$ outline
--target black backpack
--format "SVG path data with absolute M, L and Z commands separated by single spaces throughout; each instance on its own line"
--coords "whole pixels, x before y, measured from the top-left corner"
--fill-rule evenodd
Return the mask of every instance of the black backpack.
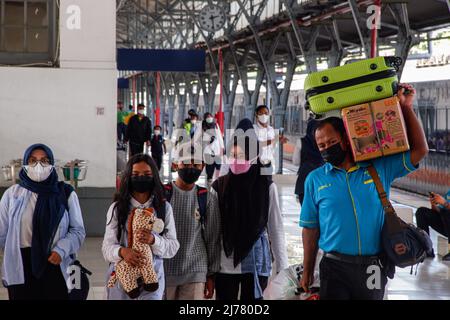
M 368 170 L 374 182 L 385 212 L 384 224 L 382 230 L 381 239 L 383 252 L 389 262 L 394 265 L 402 268 L 410 266 L 412 275 L 413 266 L 423 262 L 427 255 L 432 253 L 432 241 L 426 232 L 417 227 L 412 224 L 408 224 L 398 217 L 387 196 L 377 172 L 375 168 L 371 165 Z M 395 248 L 399 246 L 403 247 L 403 253 L 397 253 Z
M 156 198 L 154 198 L 152 206 L 156 209 L 156 214 L 157 218 L 161 219 L 164 223 L 165 224 L 166 207 L 165 204 L 167 200 L 168 199 L 163 199 L 163 200 L 162 204 L 157 205 L 156 200 Z M 165 228 L 159 233 L 162 237 L 167 231 L 167 228 L 163 227 Z
M 92 275 L 92 272 L 87 269 L 81 264 L 79 260 L 77 260 L 75 255 L 71 255 L 72 260 L 75 260 L 69 268 L 74 271 L 69 275 L 72 276 L 75 272 L 74 268 L 78 268 L 81 279 L 80 280 L 80 289 L 73 288 L 69 294 L 69 300 L 87 300 L 88 295 L 90 286 L 88 275 Z M 74 190 L 72 186 L 63 182 L 59 182 L 58 186 L 60 189 L 61 200 L 68 212 L 69 210 L 68 200 L 71 194 Z
M 204 226 L 206 221 L 207 203 L 207 194 L 208 192 L 206 188 L 196 185 L 197 193 L 197 198 L 199 207 L 200 221 L 202 229 L 202 234 L 204 231 Z M 173 188 L 172 183 L 169 183 L 164 185 L 166 201 L 170 203 L 173 193 Z

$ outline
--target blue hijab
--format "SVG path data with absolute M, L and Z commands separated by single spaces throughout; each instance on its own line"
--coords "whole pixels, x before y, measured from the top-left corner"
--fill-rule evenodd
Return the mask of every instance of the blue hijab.
M 44 273 L 52 247 L 52 245 L 57 229 L 65 211 L 64 196 L 65 198 L 64 189 L 59 186 L 57 173 L 54 169 L 45 181 L 40 182 L 36 182 L 30 179 L 23 167 L 19 174 L 20 180 L 20 186 L 38 195 L 33 217 L 33 226 L 31 252 L 32 275 L 39 279 Z M 53 154 L 50 148 L 43 144 L 36 144 L 29 147 L 25 152 L 23 159 L 23 165 L 27 165 L 32 152 L 37 149 L 41 149 L 46 153 L 52 165 L 54 165 L 54 159 Z

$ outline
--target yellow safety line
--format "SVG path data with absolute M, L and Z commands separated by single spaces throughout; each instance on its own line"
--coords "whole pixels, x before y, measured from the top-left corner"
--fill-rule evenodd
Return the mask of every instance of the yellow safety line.
M 351 198 L 354 211 L 355 219 L 356 219 L 357 229 L 358 241 L 359 251 L 359 255 L 361 255 L 361 244 L 359 227 L 359 223 L 358 221 L 356 209 L 353 196 L 352 195 L 349 183 L 348 177 L 348 173 L 346 173 L 346 179 L 349 192 Z
M 409 169 L 407 165 L 406 166 L 405 152 L 403 152 L 402 156 L 403 154 L 403 162 L 404 166 L 409 172 L 413 172 L 413 170 Z

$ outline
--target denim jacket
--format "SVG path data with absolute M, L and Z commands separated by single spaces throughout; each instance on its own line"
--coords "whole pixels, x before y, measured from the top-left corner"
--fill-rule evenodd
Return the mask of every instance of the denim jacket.
M 19 185 L 15 185 L 6 190 L 0 202 L 0 249 L 4 250 L 4 255 L 2 269 L 2 278 L 4 286 L 8 286 L 24 284 L 25 280 L 21 253 L 20 250 L 20 236 L 22 215 L 33 193 Z M 60 267 L 67 284 L 69 279 L 69 269 L 70 265 L 73 261 L 73 257 L 79 250 L 85 238 L 85 231 L 80 207 L 78 197 L 73 191 L 68 200 L 69 211 L 66 210 L 59 225 L 53 244 L 52 250 L 59 254 L 62 259 Z

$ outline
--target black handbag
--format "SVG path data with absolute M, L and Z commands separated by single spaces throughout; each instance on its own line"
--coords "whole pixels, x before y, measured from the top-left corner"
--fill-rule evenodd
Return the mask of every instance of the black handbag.
M 383 252 L 391 264 L 402 268 L 411 266 L 411 274 L 413 266 L 423 262 L 427 255 L 432 252 L 432 241 L 426 232 L 412 224 L 408 224 L 398 217 L 384 190 L 382 183 L 375 168 L 371 165 L 368 170 L 374 182 L 385 213 L 385 217 L 381 237 Z M 399 254 L 395 248 L 401 245 L 405 250 L 400 250 Z
M 69 296 L 69 300 L 87 300 L 88 295 L 89 293 L 90 285 L 88 276 L 92 275 L 92 272 L 87 269 L 81 264 L 79 260 L 75 260 L 72 264 L 70 270 L 71 270 L 70 279 L 77 275 L 80 275 L 79 288 L 75 287 L 70 291 Z

